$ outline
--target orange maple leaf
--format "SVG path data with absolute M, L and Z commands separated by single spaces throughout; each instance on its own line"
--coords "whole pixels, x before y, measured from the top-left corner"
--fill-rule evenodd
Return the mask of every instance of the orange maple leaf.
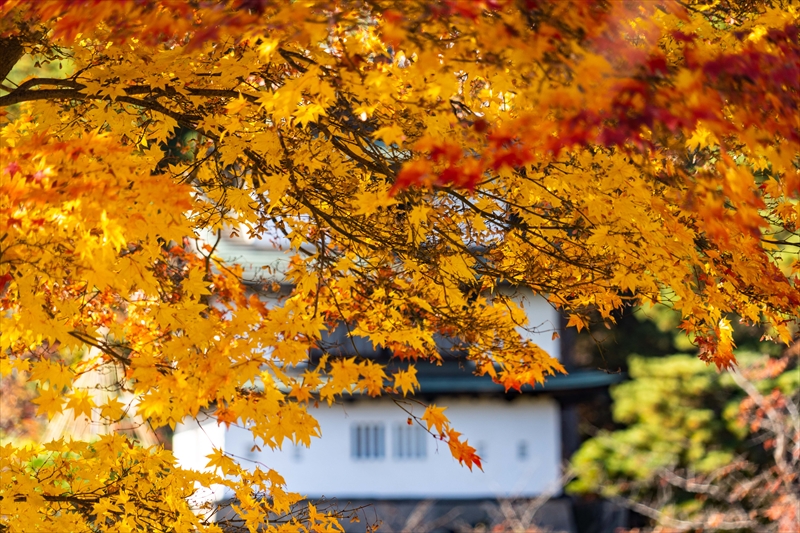
M 232 423 L 235 423 L 238 418 L 238 414 L 235 412 L 225 407 L 221 407 L 215 412 L 215 416 L 217 420 L 218 425 L 224 423 L 228 429 Z
M 467 440 L 461 442 L 459 438 L 462 434 L 452 429 L 447 432 L 447 441 L 452 455 L 462 464 L 466 465 L 471 471 L 473 465 L 477 466 L 483 472 L 481 459 L 476 453 L 475 448 L 469 445 Z

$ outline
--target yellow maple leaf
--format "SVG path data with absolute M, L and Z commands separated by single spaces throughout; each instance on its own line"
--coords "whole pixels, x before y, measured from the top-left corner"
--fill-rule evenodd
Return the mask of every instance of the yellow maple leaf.
M 52 419 L 55 414 L 61 412 L 64 398 L 58 391 L 52 387 L 48 389 L 40 389 L 40 396 L 31 401 L 38 405 L 37 414 L 47 414 L 48 419 Z
M 445 430 L 449 425 L 449 421 L 443 413 L 448 407 L 436 407 L 434 403 L 426 407 L 424 414 L 420 418 L 426 422 L 429 431 L 433 426 L 440 435 L 444 434 Z
M 431 212 L 431 208 L 425 205 L 418 205 L 413 208 L 409 214 L 409 221 L 414 227 L 419 228 L 423 222 L 427 221 L 428 217 Z
M 101 406 L 101 416 L 109 420 L 118 421 L 122 419 L 125 415 L 125 409 L 126 405 L 114 397 L 108 399 L 106 403 Z
M 399 145 L 406 139 L 402 128 L 396 124 L 385 126 L 380 128 L 373 133 L 374 138 L 383 140 L 383 142 L 388 146 L 395 145 Z
M 222 473 L 226 475 L 234 473 L 240 470 L 239 465 L 228 455 L 221 448 L 214 448 L 213 452 L 205 456 L 209 460 L 206 466 L 209 468 L 218 469 L 222 471 Z
M 191 270 L 187 278 L 183 280 L 182 285 L 183 288 L 188 295 L 195 297 L 212 294 L 211 293 L 208 288 L 209 283 L 205 278 L 206 273 L 203 270 L 198 269 L 194 270 Z
M 231 100 L 226 106 L 226 113 L 229 115 L 235 115 L 240 114 L 243 110 L 249 106 L 249 101 L 243 97 L 242 93 L 239 92 L 238 98 Z
M 296 123 L 300 124 L 302 126 L 306 126 L 308 123 L 317 121 L 319 117 L 326 114 L 325 110 L 321 105 L 314 103 L 308 103 L 298 107 L 296 111 L 293 114 Z
M 33 363 L 31 370 L 31 374 L 30 378 L 41 382 L 48 381 L 52 389 L 59 391 L 66 387 L 71 385 L 74 376 L 72 372 L 64 365 L 44 360 Z
M 82 414 L 91 419 L 92 415 L 92 408 L 95 407 L 94 401 L 90 395 L 88 390 L 79 389 L 72 392 L 73 393 L 67 395 L 68 400 L 66 407 L 72 409 L 76 418 L 81 414 Z
M 701 149 L 718 143 L 717 137 L 705 127 L 699 124 L 692 134 L 687 140 L 685 144 L 688 149 L 693 150 Z
M 388 207 L 397 203 L 396 199 L 389 195 L 388 191 L 380 190 L 375 192 L 366 191 L 359 194 L 355 197 L 354 202 L 357 208 L 355 215 L 369 215 L 378 211 L 379 209 Z
M 371 396 L 378 396 L 382 393 L 384 385 L 384 381 L 387 377 L 385 373 L 382 365 L 373 363 L 372 361 L 365 361 L 359 365 L 359 371 L 363 378 L 358 381 L 358 386 L 366 391 Z
M 394 373 L 393 377 L 395 390 L 402 390 L 404 397 L 410 392 L 413 393 L 415 388 L 419 388 L 419 384 L 416 377 L 417 372 L 415 367 L 410 364 L 407 370 L 400 370 Z

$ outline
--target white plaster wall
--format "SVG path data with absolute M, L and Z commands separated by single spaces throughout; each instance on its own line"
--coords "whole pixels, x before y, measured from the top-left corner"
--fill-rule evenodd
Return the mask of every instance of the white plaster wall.
M 282 451 L 250 452 L 253 442 L 248 431 L 233 428 L 226 434 L 226 451 L 277 470 L 286 479 L 288 489 L 309 497 L 370 498 L 455 498 L 529 496 L 553 489 L 560 475 L 560 424 L 558 403 L 546 397 L 523 398 L 511 402 L 501 399 L 442 399 L 438 405 L 447 405 L 447 414 L 453 425 L 484 457 L 484 472 L 475 469 L 471 472 L 452 457 L 447 444 L 430 438 L 425 459 L 399 459 L 394 457 L 392 432 L 396 424 L 405 422 L 408 416 L 390 400 L 358 401 L 331 407 L 323 406 L 310 410 L 320 421 L 323 440 L 315 439 L 310 449 L 286 445 Z M 351 426 L 359 422 L 383 422 L 386 428 L 386 453 L 383 459 L 361 460 L 351 457 Z M 517 452 L 520 441 L 527 442 L 528 458 L 520 459 Z M 421 416 L 423 408 L 415 405 L 414 413 Z
M 172 441 L 173 445 L 173 453 L 176 458 L 179 467 L 200 471 L 212 471 L 207 466 L 208 460 L 207 456 L 213 452 L 214 448 L 224 449 L 227 437 L 225 427 L 217 425 L 216 421 L 211 419 L 205 419 L 200 422 L 193 420 L 187 420 L 183 423 L 176 425 Z M 206 501 L 218 501 L 225 498 L 224 486 L 212 486 L 209 493 L 199 493 L 195 495 L 193 503 L 199 507 Z
M 528 324 L 519 330 L 523 337 L 535 343 L 556 359 L 560 358 L 561 350 L 560 337 L 553 338 L 553 332 L 560 332 L 559 325 L 559 316 L 557 312 L 547 301 L 544 297 L 533 294 L 531 290 L 526 288 L 502 288 L 499 293 L 509 297 L 519 305 L 526 314 L 528 319 Z
M 225 427 L 217 425 L 216 420 L 207 419 L 200 422 L 193 420 L 188 420 L 183 423 L 176 425 L 173 440 L 173 453 L 178 461 L 180 467 L 203 471 L 206 467 L 208 460 L 206 456 L 212 453 L 214 448 L 223 448 L 226 439 Z

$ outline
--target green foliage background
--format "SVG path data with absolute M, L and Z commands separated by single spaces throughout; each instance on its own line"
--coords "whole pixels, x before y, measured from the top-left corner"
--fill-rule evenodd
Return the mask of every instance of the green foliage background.
M 745 395 L 728 373 L 721 373 L 692 355 L 682 354 L 656 358 L 633 356 L 628 361 L 631 380 L 612 388 L 612 419 L 623 428 L 615 430 L 602 430 L 585 442 L 572 458 L 572 465 L 578 476 L 566 489 L 573 494 L 595 494 L 607 497 L 621 496 L 647 499 L 659 491 L 660 473 L 666 470 L 699 474 L 707 474 L 727 465 L 740 455 L 757 465 L 769 461 L 758 439 L 738 420 L 739 404 Z M 786 395 L 794 395 L 800 388 L 800 368 L 790 367 L 776 378 L 755 382 L 756 387 L 765 395 L 777 387 Z M 676 492 L 672 501 L 685 512 L 702 506 L 703 502 L 692 494 Z M 738 352 L 737 357 L 741 366 L 746 366 L 765 356 L 752 352 Z

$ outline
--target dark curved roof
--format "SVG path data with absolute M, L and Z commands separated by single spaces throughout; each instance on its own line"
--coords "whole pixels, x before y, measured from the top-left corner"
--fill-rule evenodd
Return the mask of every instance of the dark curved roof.
M 437 375 L 425 373 L 417 376 L 420 386 L 419 394 L 428 395 L 473 394 L 515 394 L 576 392 L 592 389 L 604 388 L 624 380 L 624 374 L 611 374 L 595 370 L 580 370 L 567 374 L 561 374 L 547 377 L 544 384 L 538 384 L 534 387 L 523 386 L 521 393 L 514 390 L 506 391 L 503 385 L 495 383 L 487 376 L 477 376 L 464 370 L 460 375 Z

